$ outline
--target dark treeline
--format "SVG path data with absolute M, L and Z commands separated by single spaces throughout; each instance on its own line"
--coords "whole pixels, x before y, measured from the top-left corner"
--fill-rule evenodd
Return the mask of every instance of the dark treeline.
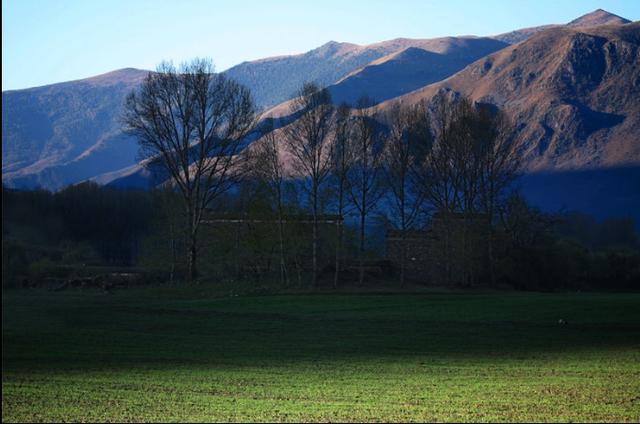
M 85 183 L 59 192 L 3 190 L 3 283 L 10 286 L 20 284 L 26 279 L 33 283 L 43 282 L 47 277 L 66 277 L 77 269 L 91 266 L 123 268 L 133 266 L 140 270 L 161 275 L 163 281 L 180 280 L 186 276 L 185 239 L 181 229 L 182 215 L 176 194 L 166 190 L 141 191 L 112 189 Z M 522 197 L 515 195 L 509 199 L 503 222 L 497 226 L 496 267 L 496 286 L 528 290 L 573 290 L 578 289 L 637 290 L 640 276 L 640 249 L 632 220 L 625 218 L 597 221 L 590 216 L 575 212 L 547 214 L 529 206 Z M 210 213 L 210 217 L 241 217 L 247 221 L 204 225 L 201 247 L 201 269 L 214 280 L 247 281 L 260 285 L 281 279 L 283 273 L 287 286 L 307 287 L 311 268 L 311 224 L 295 222 L 295 217 L 308 216 L 303 191 L 295 180 L 284 183 L 281 213 L 273 200 L 272 189 L 259 180 L 246 180 L 231 192 L 224 195 L 224 206 Z M 356 220 L 346 226 L 340 241 L 336 235 L 337 226 L 324 224 L 320 226 L 319 242 L 320 284 L 335 285 L 335 251 L 339 241 L 342 245 L 340 284 L 356 283 L 359 278 L 358 225 Z M 386 262 L 384 249 L 370 247 L 366 252 L 366 263 L 382 267 L 383 275 L 369 274 L 370 279 L 400 280 L 399 264 Z M 383 237 L 385 229 L 394 227 L 382 214 L 375 216 L 380 225 L 371 226 L 372 236 Z M 407 278 L 411 283 L 430 284 L 427 279 Z M 286 218 L 281 228 L 278 224 L 279 212 Z M 487 280 L 477 283 L 487 286 Z
M 528 205 L 522 196 L 515 194 L 508 199 L 503 219 L 500 225 L 501 250 L 498 261 L 501 278 L 511 287 L 528 290 L 637 290 L 640 286 L 640 245 L 633 220 L 629 218 L 609 218 L 599 222 L 589 215 L 573 212 L 545 213 Z
M 16 191 L 3 188 L 3 265 L 3 276 L 14 279 L 44 272 L 41 268 L 51 268 L 50 272 L 56 274 L 56 264 L 131 266 L 137 262 L 142 238 L 149 228 L 149 218 L 153 212 L 152 197 L 149 192 L 129 190 L 125 191 L 101 187 L 94 183 L 86 183 L 66 188 L 56 193 L 41 190 L 33 191 Z

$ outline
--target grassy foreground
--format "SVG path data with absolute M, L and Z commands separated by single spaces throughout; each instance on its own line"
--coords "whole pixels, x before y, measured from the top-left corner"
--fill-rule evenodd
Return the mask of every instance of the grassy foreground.
M 123 291 L 108 295 L 92 291 L 53 292 L 30 290 L 3 293 L 2 421 L 607 421 L 640 421 L 640 294 L 517 294 L 327 295 L 293 295 L 250 297 L 203 298 L 194 293 L 137 291 Z M 559 318 L 569 321 L 564 327 L 557 324 Z

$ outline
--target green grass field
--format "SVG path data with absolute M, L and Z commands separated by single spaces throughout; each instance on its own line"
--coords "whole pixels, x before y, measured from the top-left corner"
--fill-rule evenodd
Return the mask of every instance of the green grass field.
M 36 290 L 11 291 L 3 293 L 3 324 L 2 421 L 545 421 L 640 421 L 640 294 L 538 294 L 530 293 L 379 295 L 296 295 L 208 298 L 195 291 L 165 290 L 130 290 L 108 295 L 93 291 L 52 292 Z M 565 327 L 557 324 L 559 318 L 569 321 Z

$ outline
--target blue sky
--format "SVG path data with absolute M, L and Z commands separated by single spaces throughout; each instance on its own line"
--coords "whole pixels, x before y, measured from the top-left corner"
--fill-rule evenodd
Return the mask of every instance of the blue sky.
M 640 0 L 520 0 L 516 1 L 422 0 L 363 1 L 349 0 L 236 1 L 214 0 L 3 0 L 2 5 L 2 90 L 17 89 L 82 78 L 126 67 L 153 69 L 163 58 L 179 62 L 196 56 L 213 58 L 219 71 L 244 61 L 276 55 L 302 53 L 332 40 L 365 44 L 398 37 L 425 38 L 452 35 L 491 35 L 525 27 L 553 23 L 565 23 L 581 15 L 600 8 L 632 20 L 640 20 Z

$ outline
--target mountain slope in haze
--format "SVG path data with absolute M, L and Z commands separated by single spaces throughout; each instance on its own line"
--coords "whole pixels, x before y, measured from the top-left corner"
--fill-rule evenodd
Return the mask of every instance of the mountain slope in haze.
M 250 88 L 259 107 L 263 109 L 267 109 L 293 97 L 304 82 L 314 82 L 321 86 L 328 86 L 344 78 L 353 72 L 375 62 L 377 60 L 411 48 L 420 49 L 446 56 L 461 63 L 469 64 L 476 58 L 478 53 L 470 50 L 465 50 L 466 44 L 472 44 L 475 37 L 446 37 L 433 39 L 418 39 L 400 38 L 367 45 L 359 45 L 347 43 L 330 42 L 306 53 L 292 56 L 281 56 L 243 63 L 226 70 L 225 74 Z M 485 54 L 504 46 L 498 41 L 479 38 L 485 46 L 479 46 L 480 42 L 476 43 Z M 444 72 L 435 70 L 433 76 L 424 80 L 429 81 Z M 473 59 L 462 57 L 466 55 L 474 55 Z M 434 62 L 435 67 L 446 66 Z M 447 64 L 448 69 L 453 69 L 452 65 Z M 420 75 L 420 70 L 416 73 Z
M 507 46 L 507 44 L 500 41 L 488 38 L 464 37 L 448 37 L 444 39 L 438 39 L 429 44 L 425 43 L 418 47 L 410 47 L 372 62 L 360 69 L 356 70 L 328 88 L 335 103 L 345 102 L 354 104 L 361 95 L 366 95 L 378 102 L 399 96 L 429 84 L 439 81 L 452 75 L 474 61 Z
M 572 27 L 584 27 L 602 25 L 618 25 L 632 22 L 631 21 L 601 9 L 599 9 L 573 20 L 565 25 Z M 491 38 L 511 44 L 515 44 L 525 40 L 542 31 L 556 27 L 561 26 L 557 24 L 551 24 L 534 27 L 525 28 L 497 35 Z
M 133 141 L 122 134 L 120 116 L 125 96 L 146 77 L 147 71 L 132 69 L 123 69 L 87 79 L 22 90 L 7 91 L 2 93 L 2 151 L 3 183 L 11 187 L 32 188 L 39 187 L 58 189 L 68 184 L 135 163 L 135 154 L 137 147 Z
M 640 48 L 640 22 L 621 25 L 610 25 L 580 28 L 572 27 L 557 27 L 542 32 L 519 44 L 511 46 L 477 61 L 452 77 L 401 97 L 396 100 L 413 103 L 424 99 L 428 100 L 438 93 L 447 92 L 463 94 L 479 102 L 493 104 L 508 111 L 514 122 L 525 153 L 525 160 L 528 171 L 588 169 L 627 165 L 640 165 Z
M 267 108 L 282 102 L 293 97 L 302 84 L 306 82 L 314 82 L 320 85 L 328 85 L 336 81 L 353 70 L 392 52 L 394 47 L 381 45 L 369 48 L 348 43 L 340 43 L 332 41 L 322 46 L 303 54 L 288 56 L 281 56 L 248 62 L 244 62 L 225 71 L 227 75 L 250 88 L 259 108 Z

